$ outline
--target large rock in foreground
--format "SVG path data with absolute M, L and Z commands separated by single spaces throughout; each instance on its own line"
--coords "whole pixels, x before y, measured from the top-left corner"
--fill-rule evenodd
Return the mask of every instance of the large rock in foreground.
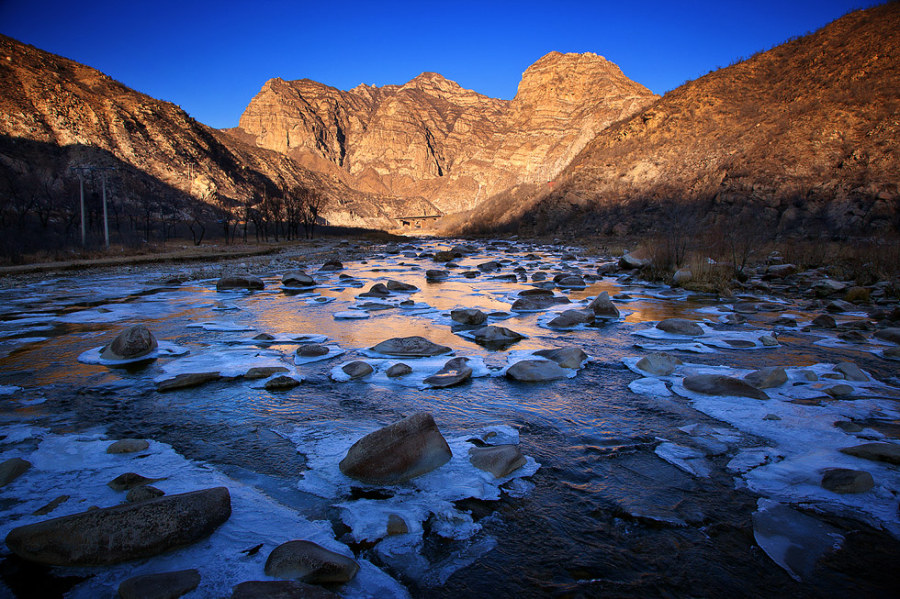
M 451 348 L 436 344 L 420 336 L 412 336 L 401 338 L 393 338 L 382 342 L 371 348 L 374 351 L 382 354 L 403 357 L 427 357 L 439 355 L 451 352 Z
M 100 357 L 106 360 L 129 360 L 139 358 L 150 353 L 158 347 L 158 342 L 146 326 L 139 324 L 130 327 L 119 333 L 113 341 L 102 349 Z
M 707 395 L 745 397 L 763 400 L 769 399 L 766 393 L 746 382 L 740 379 L 722 375 L 708 374 L 703 374 L 685 377 L 682 384 L 688 390 Z
M 452 455 L 450 448 L 438 429 L 430 413 L 417 413 L 405 419 L 380 429 L 360 439 L 350 447 L 346 456 L 339 464 L 341 472 L 350 477 L 366 483 L 375 485 L 400 483 L 431 471 L 441 466 L 451 459 Z
M 71 566 L 101 566 L 150 557 L 175 548 L 191 544 L 209 535 L 231 516 L 230 495 L 226 487 L 217 487 L 210 489 L 169 496 L 143 502 L 93 510 L 14 528 L 7 536 L 5 541 L 10 550 L 26 560 L 52 565 Z

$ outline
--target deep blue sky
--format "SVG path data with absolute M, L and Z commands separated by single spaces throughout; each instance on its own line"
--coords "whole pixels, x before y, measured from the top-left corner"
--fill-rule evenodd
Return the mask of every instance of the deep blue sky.
M 214 127 L 234 127 L 247 104 L 268 78 L 313 79 L 346 90 L 362 82 L 375 85 L 402 84 L 423 71 L 436 71 L 468 88 L 493 97 L 512 99 L 523 70 L 549 51 L 598 53 L 618 64 L 626 75 L 661 94 L 711 70 L 820 27 L 855 8 L 878 4 L 868 0 L 581 1 L 558 0 L 499 2 L 482 1 L 398 2 L 345 0 L 312 2 L 275 0 L 201 2 L 165 0 L 144 1 L 0 0 L 0 33 L 99 69 L 138 91 L 182 105 L 195 118 Z

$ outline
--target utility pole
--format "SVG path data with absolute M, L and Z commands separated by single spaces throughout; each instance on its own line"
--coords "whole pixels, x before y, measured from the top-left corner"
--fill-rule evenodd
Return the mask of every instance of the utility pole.
M 117 167 L 105 167 L 90 165 L 71 167 L 70 169 L 77 172 L 80 182 L 80 198 L 82 245 L 86 246 L 86 231 L 83 180 L 85 172 L 101 171 L 102 179 L 102 188 L 103 210 L 105 247 L 109 249 L 109 241 L 108 218 L 106 187 L 107 171 L 117 170 Z
M 84 183 L 83 172 L 79 171 L 78 176 L 80 184 L 80 203 L 81 225 L 81 240 L 83 248 L 86 246 L 86 231 L 85 214 L 84 191 Z
M 106 171 L 101 171 L 102 183 L 103 212 L 104 225 L 104 229 L 105 245 L 108 250 L 109 247 L 109 239 L 108 218 L 107 207 L 106 184 Z

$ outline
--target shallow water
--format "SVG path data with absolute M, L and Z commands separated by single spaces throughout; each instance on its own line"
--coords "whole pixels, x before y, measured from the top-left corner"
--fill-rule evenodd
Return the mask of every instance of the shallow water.
M 720 365 L 744 371 L 774 365 L 796 368 L 852 360 L 882 383 L 860 391 L 879 398 L 798 408 L 802 416 L 780 420 L 794 442 L 814 439 L 804 418 L 826 429 L 841 415 L 871 422 L 861 439 L 876 439 L 900 420 L 893 397 L 898 397 L 896 366 L 859 347 L 815 345 L 820 336 L 780 329 L 778 348 L 721 349 L 721 339 L 755 339 L 772 331 L 773 312 L 751 314 L 746 325 L 724 326 L 717 319 L 731 302 L 691 294 L 669 297 L 669 289 L 612 277 L 589 281 L 586 289 L 555 289 L 574 303 L 535 313 L 511 313 L 511 303 L 530 283 L 492 279 L 517 267 L 554 274 L 575 268 L 592 275 L 596 262 L 569 258 L 570 247 L 481 246 L 442 282 L 426 282 L 425 269 L 444 268 L 426 256 L 378 255 L 331 273 L 314 273 L 319 285 L 312 291 L 284 292 L 279 284 L 283 269 L 269 271 L 263 292 L 215 291 L 215 279 L 193 280 L 174 288 L 160 284 L 171 272 L 61 277 L 30 288 L 0 291 L 0 385 L 22 387 L 3 399 L 3 459 L 38 452 L 43 444 L 97 451 L 104 439 L 135 437 L 153 439 L 158 468 L 173 469 L 170 494 L 208 477 L 226 482 L 240 501 L 309 523 L 328 542 L 345 543 L 358 559 L 370 562 L 354 584 L 338 590 L 347 596 L 636 596 L 890 596 L 898 587 L 888 576 L 898 549 L 897 495 L 900 481 L 895 468 L 856 461 L 855 467 L 872 470 L 878 485 L 859 502 L 773 487 L 764 465 L 743 475 L 727 468 L 742 448 L 774 446 L 787 464 L 808 459 L 768 430 L 742 423 L 744 404 L 727 397 L 708 407 L 701 398 L 633 393 L 628 385 L 640 378 L 622 362 L 650 353 L 635 346 L 687 341 L 634 335 L 671 316 L 707 321 L 702 352 L 672 350 L 691 368 Z M 481 483 L 464 458 L 412 485 L 362 492 L 334 468 L 351 442 L 368 432 L 418 411 L 431 412 L 444 435 L 465 452 L 467 440 L 493 428 L 514 436 L 538 469 L 501 484 Z M 340 383 L 331 376 L 340 364 L 359 359 L 378 363 L 368 349 L 387 338 L 420 335 L 485 365 L 483 375 L 455 388 L 431 389 L 375 378 Z M 758 544 L 751 520 L 761 496 L 817 511 L 816 517 L 842 530 L 843 547 L 818 560 L 815 570 L 795 580 Z M 264 579 L 262 564 L 245 559 L 224 574 L 197 548 L 109 570 L 71 588 L 71 596 L 112 596 L 118 581 L 130 574 L 164 570 L 165 566 L 200 567 L 205 583 L 188 597 L 218 596 L 242 579 Z M 240 370 L 248 348 L 293 370 L 304 382 L 290 391 L 266 392 L 260 380 L 233 379 L 161 394 L 153 383 L 199 355 Z M 189 354 L 121 368 L 79 362 L 77 357 L 112 340 L 117 331 L 138 321 Z M 573 377 L 548 383 L 518 383 L 500 376 L 504 367 L 523 352 L 573 345 L 592 357 Z M 255 541 L 266 545 L 262 559 L 278 542 L 296 537 L 277 518 L 266 524 L 237 509 L 231 519 L 240 530 L 213 534 L 218 551 L 236 555 Z M 53 474 L 34 467 L 31 487 L 15 482 L 0 490 L 1 533 L 34 519 L 16 503 L 41 505 L 54 497 L 29 496 L 59 490 Z M 456 307 L 475 307 L 492 314 L 490 322 L 527 336 L 506 350 L 490 350 L 461 335 L 448 313 Z M 603 291 L 633 296 L 617 304 L 623 317 L 615 322 L 561 332 L 545 326 L 554 312 L 580 307 Z M 404 540 L 359 541 L 364 521 L 384 505 L 421 516 L 421 526 Z M 418 286 L 419 292 L 391 295 L 392 309 L 372 311 L 364 321 L 333 318 L 372 298 L 356 298 L 373 284 L 392 279 Z M 294 365 L 292 336 L 322 335 L 345 352 L 328 360 Z M 723 445 L 698 459 L 710 476 L 698 476 L 661 457 L 658 449 L 664 441 L 691 448 Z M 811 471 L 796 479 L 798 490 L 834 457 L 833 452 L 811 462 Z M 461 276 L 487 260 L 505 260 L 501 271 Z M 795 408 L 789 391 L 768 403 L 785 413 Z M 1 592 L 21 591 L 29 585 L 7 573 Z M 694 436 L 681 429 L 694 423 L 716 428 L 717 432 Z M 114 503 L 115 497 L 82 489 L 86 501 Z M 419 241 L 408 250 L 432 252 L 448 244 Z M 250 341 L 259 332 L 278 338 L 264 347 Z M 85 571 L 54 568 L 52 576 L 87 575 Z M 54 516 L 81 510 L 65 503 Z M 811 320 L 790 303 L 783 310 Z

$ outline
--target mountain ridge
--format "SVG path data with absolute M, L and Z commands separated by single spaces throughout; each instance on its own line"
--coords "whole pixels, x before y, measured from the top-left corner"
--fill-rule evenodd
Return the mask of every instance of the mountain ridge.
M 358 189 L 409 197 L 422 196 L 446 212 L 456 212 L 473 208 L 480 200 L 513 185 L 553 177 L 596 132 L 657 98 L 648 89 L 628 79 L 617 66 L 598 55 L 551 52 L 526 69 L 513 100 L 494 99 L 467 89 L 437 73 L 424 72 L 403 85 L 359 86 L 347 91 L 304 79 L 290 82 L 279 79 L 268 80 L 243 113 L 238 128 L 229 131 L 266 148 L 285 153 L 300 162 L 328 169 L 319 159 L 325 159 L 343 170 L 347 184 Z
M 716 225 L 725 215 L 737 222 L 758 221 L 778 234 L 830 232 L 838 236 L 898 230 L 900 163 L 893 148 L 900 135 L 900 35 L 900 5 L 896 2 L 849 14 L 814 32 L 682 85 L 648 107 L 598 133 L 562 171 L 552 188 L 545 186 L 503 195 L 485 202 L 471 214 L 472 221 L 508 229 L 521 222 L 521 232 L 577 231 L 606 234 L 633 234 L 661 224 L 660 212 L 681 201 L 683 210 L 698 211 L 707 225 Z

